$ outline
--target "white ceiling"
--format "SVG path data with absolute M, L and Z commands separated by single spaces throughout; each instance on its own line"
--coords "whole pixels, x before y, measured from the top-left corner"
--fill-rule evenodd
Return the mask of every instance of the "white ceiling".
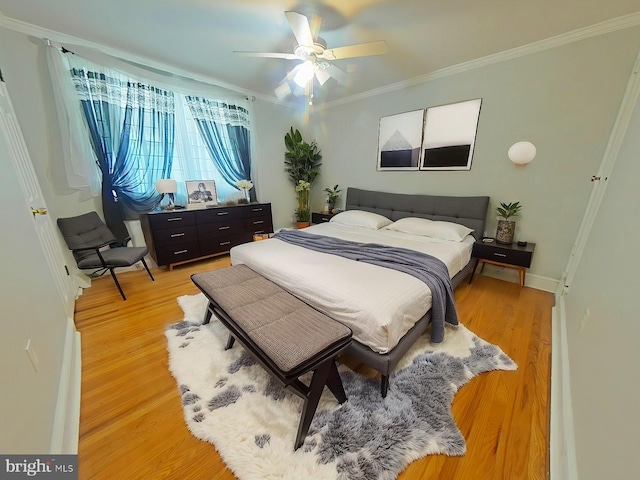
M 640 0 L 325 0 L 319 1 L 247 0 L 0 0 L 0 12 L 5 18 L 0 24 L 21 26 L 21 22 L 68 35 L 152 61 L 153 66 L 169 65 L 181 72 L 190 72 L 200 78 L 207 78 L 245 93 L 274 97 L 274 89 L 296 62 L 290 60 L 240 57 L 233 54 L 234 50 L 262 51 L 292 53 L 295 42 L 283 11 L 316 12 L 324 19 L 320 33 L 330 48 L 384 39 L 390 48 L 386 55 L 333 61 L 334 65 L 350 73 L 352 80 L 350 87 L 341 86 L 331 78 L 323 87 L 315 87 L 316 103 L 343 98 L 424 76 L 441 69 L 508 50 L 640 11 Z

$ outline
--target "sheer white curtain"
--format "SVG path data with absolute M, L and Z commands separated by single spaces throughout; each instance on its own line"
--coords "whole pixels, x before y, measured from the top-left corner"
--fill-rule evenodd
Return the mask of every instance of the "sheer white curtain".
M 101 173 L 98 167 L 96 157 L 90 142 L 89 130 L 83 117 L 75 88 L 69 73 L 69 66 L 60 48 L 45 39 L 47 60 L 53 89 L 64 158 L 64 167 L 68 185 L 72 189 L 91 192 L 95 197 L 101 193 Z

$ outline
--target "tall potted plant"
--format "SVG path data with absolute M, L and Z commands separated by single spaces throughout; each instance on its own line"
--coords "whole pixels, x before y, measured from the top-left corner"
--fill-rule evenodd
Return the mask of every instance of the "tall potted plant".
M 310 209 L 309 205 L 310 187 L 310 183 L 301 179 L 295 189 L 298 202 L 298 208 L 296 211 L 297 224 L 298 228 L 305 228 L 309 226 L 310 222 Z
M 499 207 L 497 207 L 498 219 L 498 223 L 496 237 L 496 242 L 503 244 L 509 244 L 513 243 L 516 222 L 510 218 L 517 216 L 522 207 L 517 201 L 512 203 L 501 203 Z
M 321 153 L 315 141 L 309 142 L 304 141 L 298 129 L 294 130 L 292 126 L 289 132 L 285 134 L 284 140 L 286 149 L 284 156 L 285 169 L 296 190 L 296 196 L 298 200 L 298 208 L 296 212 L 297 221 L 309 223 L 310 219 L 309 198 L 311 186 L 315 180 L 319 173 L 319 168 L 321 164 Z M 301 203 L 301 193 L 306 197 L 306 202 Z M 304 182 L 304 189 L 299 191 L 301 182 Z

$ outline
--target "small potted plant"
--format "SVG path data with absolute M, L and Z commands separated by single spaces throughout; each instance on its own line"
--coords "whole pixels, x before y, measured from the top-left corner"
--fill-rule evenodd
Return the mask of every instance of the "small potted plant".
M 498 223 L 496 237 L 496 242 L 503 244 L 509 244 L 513 243 L 516 222 L 510 218 L 517 216 L 522 207 L 517 201 L 513 203 L 500 203 L 500 207 L 497 207 L 498 219 Z
M 328 212 L 331 212 L 335 207 L 336 203 L 341 196 L 341 190 L 337 184 L 332 188 L 327 186 L 323 191 L 328 194 L 326 199 Z
M 305 228 L 309 226 L 310 222 L 310 212 L 309 201 L 311 183 L 300 179 L 295 188 L 298 204 L 298 208 L 296 211 L 297 228 Z

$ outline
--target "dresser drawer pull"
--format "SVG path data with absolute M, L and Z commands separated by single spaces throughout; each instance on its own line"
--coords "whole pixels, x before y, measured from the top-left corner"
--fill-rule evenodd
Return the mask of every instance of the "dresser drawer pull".
M 220 216 L 227 215 L 229 214 L 228 210 L 227 212 L 218 212 L 217 215 Z
M 257 230 L 259 231 L 255 231 L 254 234 L 261 234 L 265 233 L 264 230 Z
M 507 255 L 506 254 L 498 253 L 494 253 L 495 256 L 503 257 L 507 257 Z
M 255 212 L 259 212 L 263 210 L 263 208 L 253 208 L 252 211 Z
M 225 230 L 231 228 L 228 226 L 222 226 L 218 228 L 220 229 L 218 230 Z
M 258 220 L 260 221 L 254 221 L 253 223 L 254 225 L 259 224 L 261 224 L 265 222 L 262 220 Z
M 324 222 L 329 222 L 330 220 L 329 218 L 323 217 L 322 217 L 321 221 Z
M 230 241 L 225 241 L 227 242 L 220 242 L 219 245 L 222 246 L 227 245 L 231 243 Z
M 174 221 L 180 221 L 184 219 L 181 217 L 173 217 L 171 218 L 167 218 L 168 223 L 169 222 Z
M 186 253 L 189 251 L 185 249 L 186 250 L 182 250 L 174 252 L 174 255 L 179 255 L 185 253 Z
M 185 233 L 178 233 L 174 234 L 171 234 L 171 238 L 180 237 L 185 235 Z

